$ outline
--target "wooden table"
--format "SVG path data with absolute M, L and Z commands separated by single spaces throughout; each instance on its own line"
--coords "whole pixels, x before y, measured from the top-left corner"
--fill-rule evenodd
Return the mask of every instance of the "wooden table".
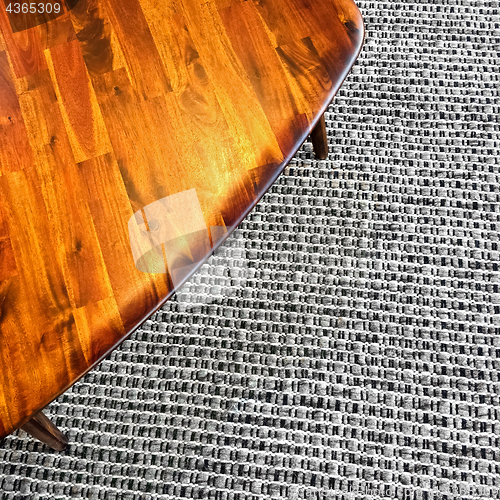
M 68 442 L 40 411 L 95 366 L 168 299 L 239 224 L 274 181 L 310 133 L 317 156 L 324 159 L 328 153 L 323 113 L 359 54 L 364 32 L 361 15 L 352 0 L 51 0 L 51 14 L 15 12 L 16 7 L 7 0 L 0 4 L 0 393 L 0 439 L 21 427 L 58 450 Z

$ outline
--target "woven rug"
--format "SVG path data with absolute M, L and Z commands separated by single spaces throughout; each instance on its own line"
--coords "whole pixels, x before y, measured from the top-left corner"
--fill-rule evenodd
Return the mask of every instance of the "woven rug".
M 113 499 L 314 500 L 390 498 L 408 500 L 500 498 L 500 281 L 499 260 L 500 216 L 500 112 L 500 6 L 493 0 L 359 0 L 367 30 L 366 44 L 356 65 L 326 115 L 330 149 L 329 161 L 315 162 L 310 144 L 306 143 L 279 180 L 227 244 L 180 293 L 94 371 L 48 407 L 47 413 L 69 436 L 71 446 L 63 453 L 52 452 L 20 431 L 0 443 L 0 499 Z

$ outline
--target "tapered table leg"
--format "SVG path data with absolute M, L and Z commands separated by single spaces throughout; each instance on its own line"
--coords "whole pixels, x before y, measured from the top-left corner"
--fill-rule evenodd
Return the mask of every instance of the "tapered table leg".
M 23 430 L 48 446 L 57 451 L 61 451 L 65 449 L 68 443 L 68 438 L 40 411 L 29 421 L 21 427 Z
M 318 122 L 311 132 L 310 136 L 315 154 L 318 159 L 326 159 L 328 155 L 328 147 L 326 131 L 325 118 L 323 114 Z

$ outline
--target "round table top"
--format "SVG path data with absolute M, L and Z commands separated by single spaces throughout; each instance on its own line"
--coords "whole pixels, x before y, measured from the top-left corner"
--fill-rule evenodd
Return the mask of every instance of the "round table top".
M 49 0 L 34 4 L 13 4 L 6 0 L 0 6 L 0 409 L 0 438 L 18 428 L 94 366 L 169 298 L 174 292 L 236 227 L 266 191 L 309 134 L 355 61 L 363 40 L 363 22 L 353 0 Z

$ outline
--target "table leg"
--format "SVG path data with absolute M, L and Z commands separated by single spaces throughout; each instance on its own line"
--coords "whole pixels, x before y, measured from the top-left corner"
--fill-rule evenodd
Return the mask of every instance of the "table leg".
M 316 158 L 323 160 L 327 158 L 328 154 L 328 145 L 326 131 L 325 118 L 323 114 L 318 122 L 311 132 L 310 136 L 315 154 Z
M 65 449 L 68 443 L 68 438 L 40 411 L 29 421 L 21 427 L 24 431 L 31 435 L 40 441 L 46 444 L 53 449 L 57 451 L 61 451 Z

